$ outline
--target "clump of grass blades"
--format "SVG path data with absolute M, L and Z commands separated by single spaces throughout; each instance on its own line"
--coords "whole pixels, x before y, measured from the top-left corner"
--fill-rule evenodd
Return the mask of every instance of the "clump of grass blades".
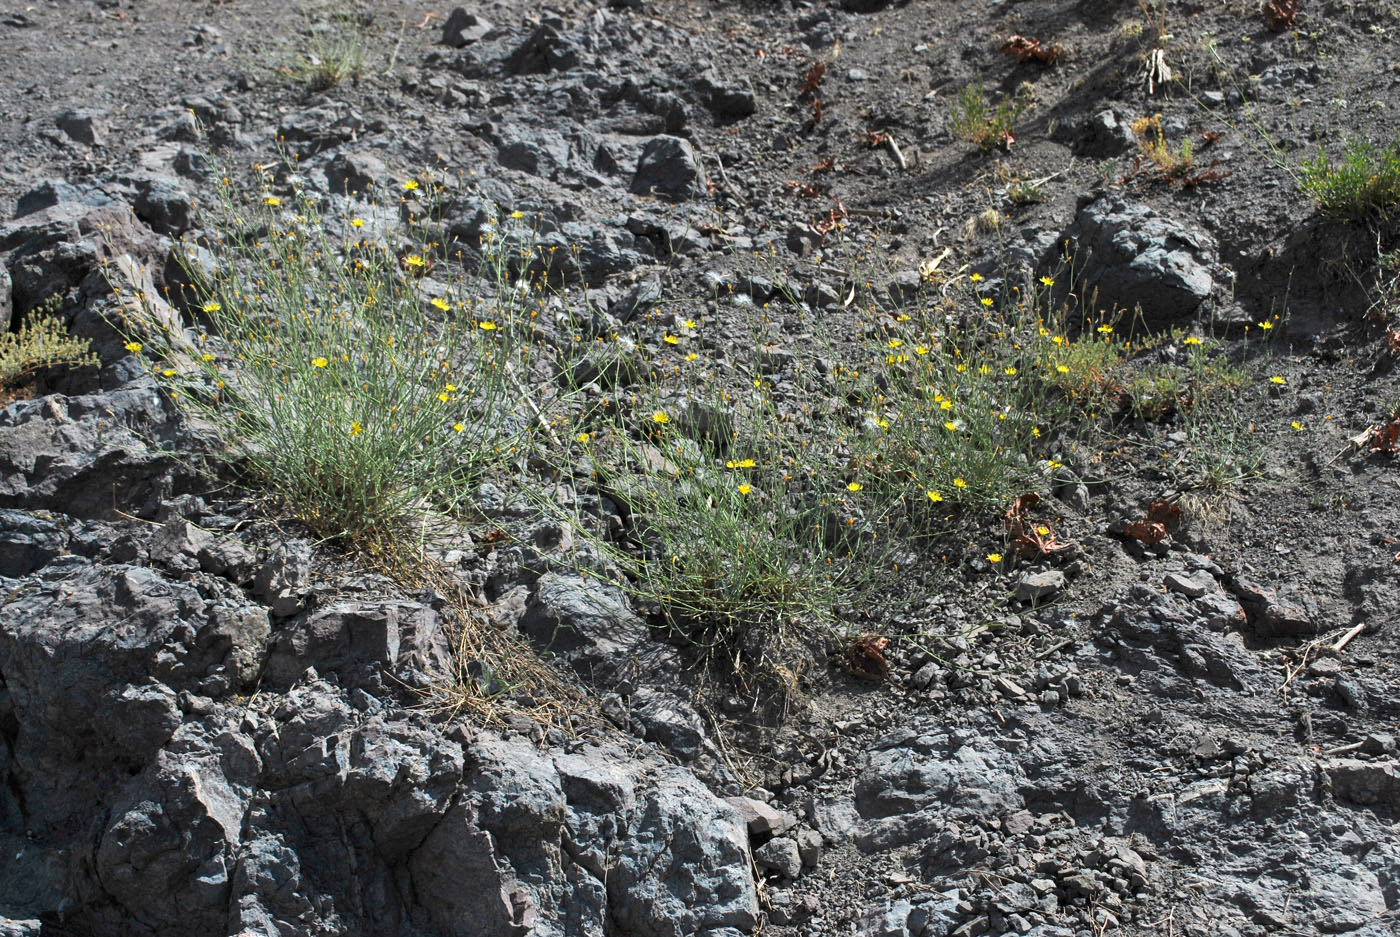
M 1324 150 L 1313 160 L 1304 161 L 1301 167 L 1299 183 L 1301 190 L 1315 200 L 1325 215 L 1342 220 L 1356 221 L 1385 216 L 1400 203 L 1400 140 L 1382 147 L 1365 140 L 1353 140 L 1346 145 L 1339 162 L 1332 162 Z
M 823 422 L 800 419 L 805 406 L 790 395 L 781 409 L 763 378 L 743 373 L 727 389 L 704 381 L 692 400 L 653 400 L 640 411 L 641 438 L 611 429 L 588 434 L 588 450 L 610 495 L 627 503 L 633 518 L 633 548 L 609 551 L 628 576 L 635 597 L 659 610 L 670 629 L 724 676 L 783 698 L 794 691 L 803 653 L 799 645 L 841 632 L 836 609 L 875 590 L 882 561 L 884 506 L 870 498 L 839 457 L 836 437 Z M 711 415 L 705 423 L 722 429 L 709 435 L 694 431 L 697 412 Z M 794 393 L 809 401 L 808 388 L 800 383 Z
M 312 91 L 327 91 L 349 80 L 357 84 L 364 75 L 366 55 L 366 27 L 363 15 L 355 12 L 341 12 L 333 16 L 330 21 L 313 27 L 309 53 L 299 58 L 289 70 L 296 79 L 305 82 Z
M 1020 93 L 1002 97 L 994 107 L 990 102 L 984 87 L 979 82 L 963 87 L 954 105 L 949 122 L 949 129 L 955 138 L 970 142 L 985 151 L 1014 142 L 1013 127 L 1027 108 L 1027 102 Z
M 530 423 L 516 375 L 529 372 L 524 307 L 531 295 L 509 282 L 507 250 L 498 228 L 488 231 L 481 275 L 459 273 L 445 294 L 428 296 L 421 278 L 436 250 L 423 219 L 431 204 L 404 203 L 394 215 L 370 205 L 365 211 L 375 222 L 341 218 L 342 236 L 333 235 L 308 193 L 271 194 L 272 173 L 262 169 L 259 189 L 241 192 L 225 180 L 211 238 L 197 246 L 217 260 L 210 273 L 190 262 L 188 272 L 195 285 L 190 307 L 204 328 L 156 327 L 162 317 L 149 298 L 136 304 L 137 318 L 126 324 L 132 343 L 196 425 L 209 428 L 253 484 L 283 500 L 294 515 L 323 536 L 364 544 L 392 542 L 409 516 L 459 513 L 469 502 L 471 488 L 489 467 L 501 465 L 526 445 Z M 184 256 L 197 256 L 192 243 Z

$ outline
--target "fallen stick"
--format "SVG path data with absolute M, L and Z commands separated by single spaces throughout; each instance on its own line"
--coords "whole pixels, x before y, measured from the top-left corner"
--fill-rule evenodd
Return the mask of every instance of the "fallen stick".
M 1334 653 L 1339 652 L 1365 628 L 1365 621 L 1354 626 L 1335 643 L 1331 648 Z
M 908 167 L 906 160 L 893 136 L 887 134 L 885 142 L 898 162 L 901 171 L 907 171 Z

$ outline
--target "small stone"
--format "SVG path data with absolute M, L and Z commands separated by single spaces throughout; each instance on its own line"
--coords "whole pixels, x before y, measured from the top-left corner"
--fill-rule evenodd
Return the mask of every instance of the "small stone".
M 1067 587 L 1068 583 L 1063 572 L 1056 570 L 1024 574 L 1015 587 L 1015 600 L 1036 602 L 1050 598 Z
M 787 879 L 796 879 L 801 873 L 803 865 L 798 845 L 793 839 L 786 837 L 776 837 L 753 851 L 754 859 L 760 868 L 775 871 Z
M 1169 590 L 1185 595 L 1193 599 L 1202 597 L 1210 591 L 1213 584 L 1204 574 L 1198 574 L 1194 576 L 1175 571 L 1165 574 L 1164 583 Z
M 797 832 L 794 837 L 798 847 L 803 866 L 807 868 L 814 868 L 819 864 L 822 852 L 822 838 L 821 834 L 813 830 L 804 829 Z
M 780 811 L 763 801 L 748 797 L 736 796 L 725 800 L 737 808 L 749 831 L 751 837 L 755 837 L 782 832 L 796 825 L 796 820 L 790 815 Z
M 1366 754 L 1379 755 L 1393 753 L 1397 750 L 1396 738 L 1392 735 L 1384 733 L 1370 733 L 1362 740 L 1361 751 Z

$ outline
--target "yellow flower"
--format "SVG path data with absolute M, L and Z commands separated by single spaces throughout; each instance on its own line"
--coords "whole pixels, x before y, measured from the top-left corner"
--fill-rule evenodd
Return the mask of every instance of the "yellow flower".
M 1109 334 L 1113 332 L 1113 327 L 1109 325 L 1105 324 L 1101 325 L 1097 328 L 1097 332 L 1101 334 Z
M 419 255 L 414 254 L 404 257 L 404 262 L 410 266 L 415 267 L 424 267 L 426 263 L 425 259 Z
M 442 311 L 447 311 L 451 309 L 450 304 L 438 296 L 431 301 L 431 305 Z
M 668 334 L 663 336 L 663 341 L 668 344 L 673 346 L 678 344 L 680 340 L 676 337 Z
M 958 430 L 958 426 L 956 422 L 952 421 L 947 421 L 944 425 L 946 430 L 954 432 Z
M 752 468 L 756 466 L 755 460 L 751 458 L 747 458 L 739 460 L 729 460 L 726 464 L 726 468 L 731 469 L 735 469 Z
M 921 344 L 916 346 L 914 350 L 916 354 L 921 356 L 929 354 L 929 348 Z
M 982 297 L 980 301 L 984 307 L 988 307 L 992 306 L 994 301 L 991 297 Z
M 978 273 L 972 273 L 969 278 L 974 283 L 983 281 L 984 277 Z
M 174 369 L 168 368 L 161 371 L 163 377 L 174 377 L 178 372 Z
M 1193 336 L 1189 336 L 1183 339 L 1183 343 L 1189 345 L 1198 345 L 1202 343 L 1202 341 L 1199 337 Z
M 981 374 L 986 375 L 991 374 L 991 369 L 989 365 L 983 364 L 978 369 Z
M 323 357 L 317 357 L 312 360 L 313 366 L 317 368 L 325 368 L 328 364 L 328 360 Z
M 1287 383 L 1286 379 L 1281 376 L 1273 376 L 1269 378 L 1271 383 L 1282 385 Z
M 456 385 L 449 383 L 447 383 L 444 388 L 445 391 L 449 392 L 454 392 L 458 389 Z
M 896 348 L 900 347 L 904 344 L 903 341 L 897 338 L 893 338 L 887 342 L 887 347 L 892 348 Z
M 487 320 L 479 323 L 479 328 L 488 331 L 495 330 L 499 327 L 494 322 Z
M 748 495 L 752 490 L 750 484 L 742 483 L 737 486 L 737 489 L 741 495 Z
M 353 420 L 350 425 L 350 434 L 352 438 L 358 436 L 363 430 L 362 424 Z
M 1298 431 L 1302 431 L 1306 428 L 1303 423 L 1295 420 L 1291 424 L 1294 429 Z
M 846 484 L 846 490 L 853 492 L 858 492 L 863 490 L 863 485 L 858 482 L 853 482 Z
M 201 360 L 205 362 L 210 362 L 215 359 L 215 355 L 211 353 L 206 353 L 202 355 Z
M 692 329 L 697 327 L 697 324 L 695 320 L 687 319 L 682 322 L 683 327 Z
M 362 218 L 355 218 L 350 221 L 351 227 L 359 228 L 364 226 L 365 222 Z
M 926 491 L 926 495 L 930 501 L 936 503 L 944 501 L 942 494 L 933 490 Z
M 1061 364 L 1056 366 L 1056 371 L 1062 374 L 1066 374 L 1070 373 L 1070 368 L 1065 365 Z
M 275 207 L 280 205 L 280 199 L 271 195 L 267 195 L 264 200 L 265 204 L 269 206 Z
M 1032 434 L 1034 438 L 1038 438 L 1042 435 L 1041 430 L 1037 427 L 1032 427 Z
M 450 399 L 448 394 L 444 392 L 441 392 L 437 395 L 437 399 L 442 402 L 446 402 Z
M 581 432 L 574 437 L 576 442 L 583 443 L 587 443 L 591 437 L 589 433 L 585 432 Z
M 1259 328 L 1263 330 L 1271 330 L 1274 326 L 1271 321 L 1266 320 L 1258 323 Z
M 1047 526 L 1041 525 L 1036 527 L 1036 532 L 1041 536 L 1048 536 L 1051 531 Z
M 875 421 L 877 426 L 883 429 L 888 429 L 890 425 L 888 420 L 881 418 L 877 417 Z
M 222 308 L 221 304 L 216 301 L 211 301 L 204 304 L 202 308 L 204 312 L 209 313 L 220 311 Z
M 403 182 L 402 188 L 407 191 L 416 191 L 419 187 L 419 183 L 415 180 L 411 179 Z
M 1000 563 L 1003 558 L 1001 554 L 993 552 L 986 556 L 987 561 L 994 564 Z
M 1062 466 L 1062 463 L 1054 460 L 1048 460 L 1047 463 L 1048 467 L 1053 470 Z
M 966 488 L 967 484 L 965 480 L 960 477 L 955 477 L 953 481 L 954 486 L 958 488 Z
M 652 414 L 651 418 L 652 422 L 659 424 L 666 424 L 670 422 L 670 416 L 663 411 L 657 411 Z
M 141 343 L 133 341 L 127 341 L 123 347 L 130 352 L 135 353 L 140 353 L 143 347 Z
M 1017 369 L 1013 366 L 1008 366 L 1004 369 L 1004 373 L 1009 376 L 1013 376 L 1017 373 Z
M 896 322 L 903 322 L 910 321 L 911 316 L 907 314 L 902 313 L 896 316 Z
M 689 352 L 685 357 L 685 361 L 694 361 L 699 357 L 697 352 Z
M 1055 281 L 1052 277 L 1047 276 L 1043 276 L 1038 279 L 1044 286 L 1049 287 L 1053 286 Z
M 517 220 L 524 218 L 524 212 L 517 210 L 511 212 L 510 218 Z
M 940 404 L 941 409 L 946 411 L 952 409 L 953 405 L 952 401 L 949 399 L 943 399 Z
M 463 422 L 458 422 L 453 424 L 453 428 L 456 432 L 460 433 L 464 431 L 466 426 Z
M 1052 338 L 1052 342 L 1056 345 L 1059 346 L 1064 344 L 1066 340 L 1064 336 L 1060 335 L 1057 335 Z

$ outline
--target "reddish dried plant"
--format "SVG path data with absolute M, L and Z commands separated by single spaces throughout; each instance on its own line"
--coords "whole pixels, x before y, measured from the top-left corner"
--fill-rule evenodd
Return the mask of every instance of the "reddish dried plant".
M 1003 44 L 1001 50 L 1004 54 L 1015 55 L 1018 65 L 1033 61 L 1048 66 L 1056 63 L 1064 51 L 1058 44 L 1044 45 L 1039 39 L 1012 34 Z
M 1300 0 L 1270 0 L 1263 5 L 1264 22 L 1267 28 L 1274 32 L 1282 32 L 1295 26 Z
M 1159 543 L 1165 539 L 1181 520 L 1182 510 L 1178 505 L 1168 501 L 1159 499 L 1153 501 L 1142 521 L 1130 522 L 1124 525 L 1123 534 L 1151 545 Z

